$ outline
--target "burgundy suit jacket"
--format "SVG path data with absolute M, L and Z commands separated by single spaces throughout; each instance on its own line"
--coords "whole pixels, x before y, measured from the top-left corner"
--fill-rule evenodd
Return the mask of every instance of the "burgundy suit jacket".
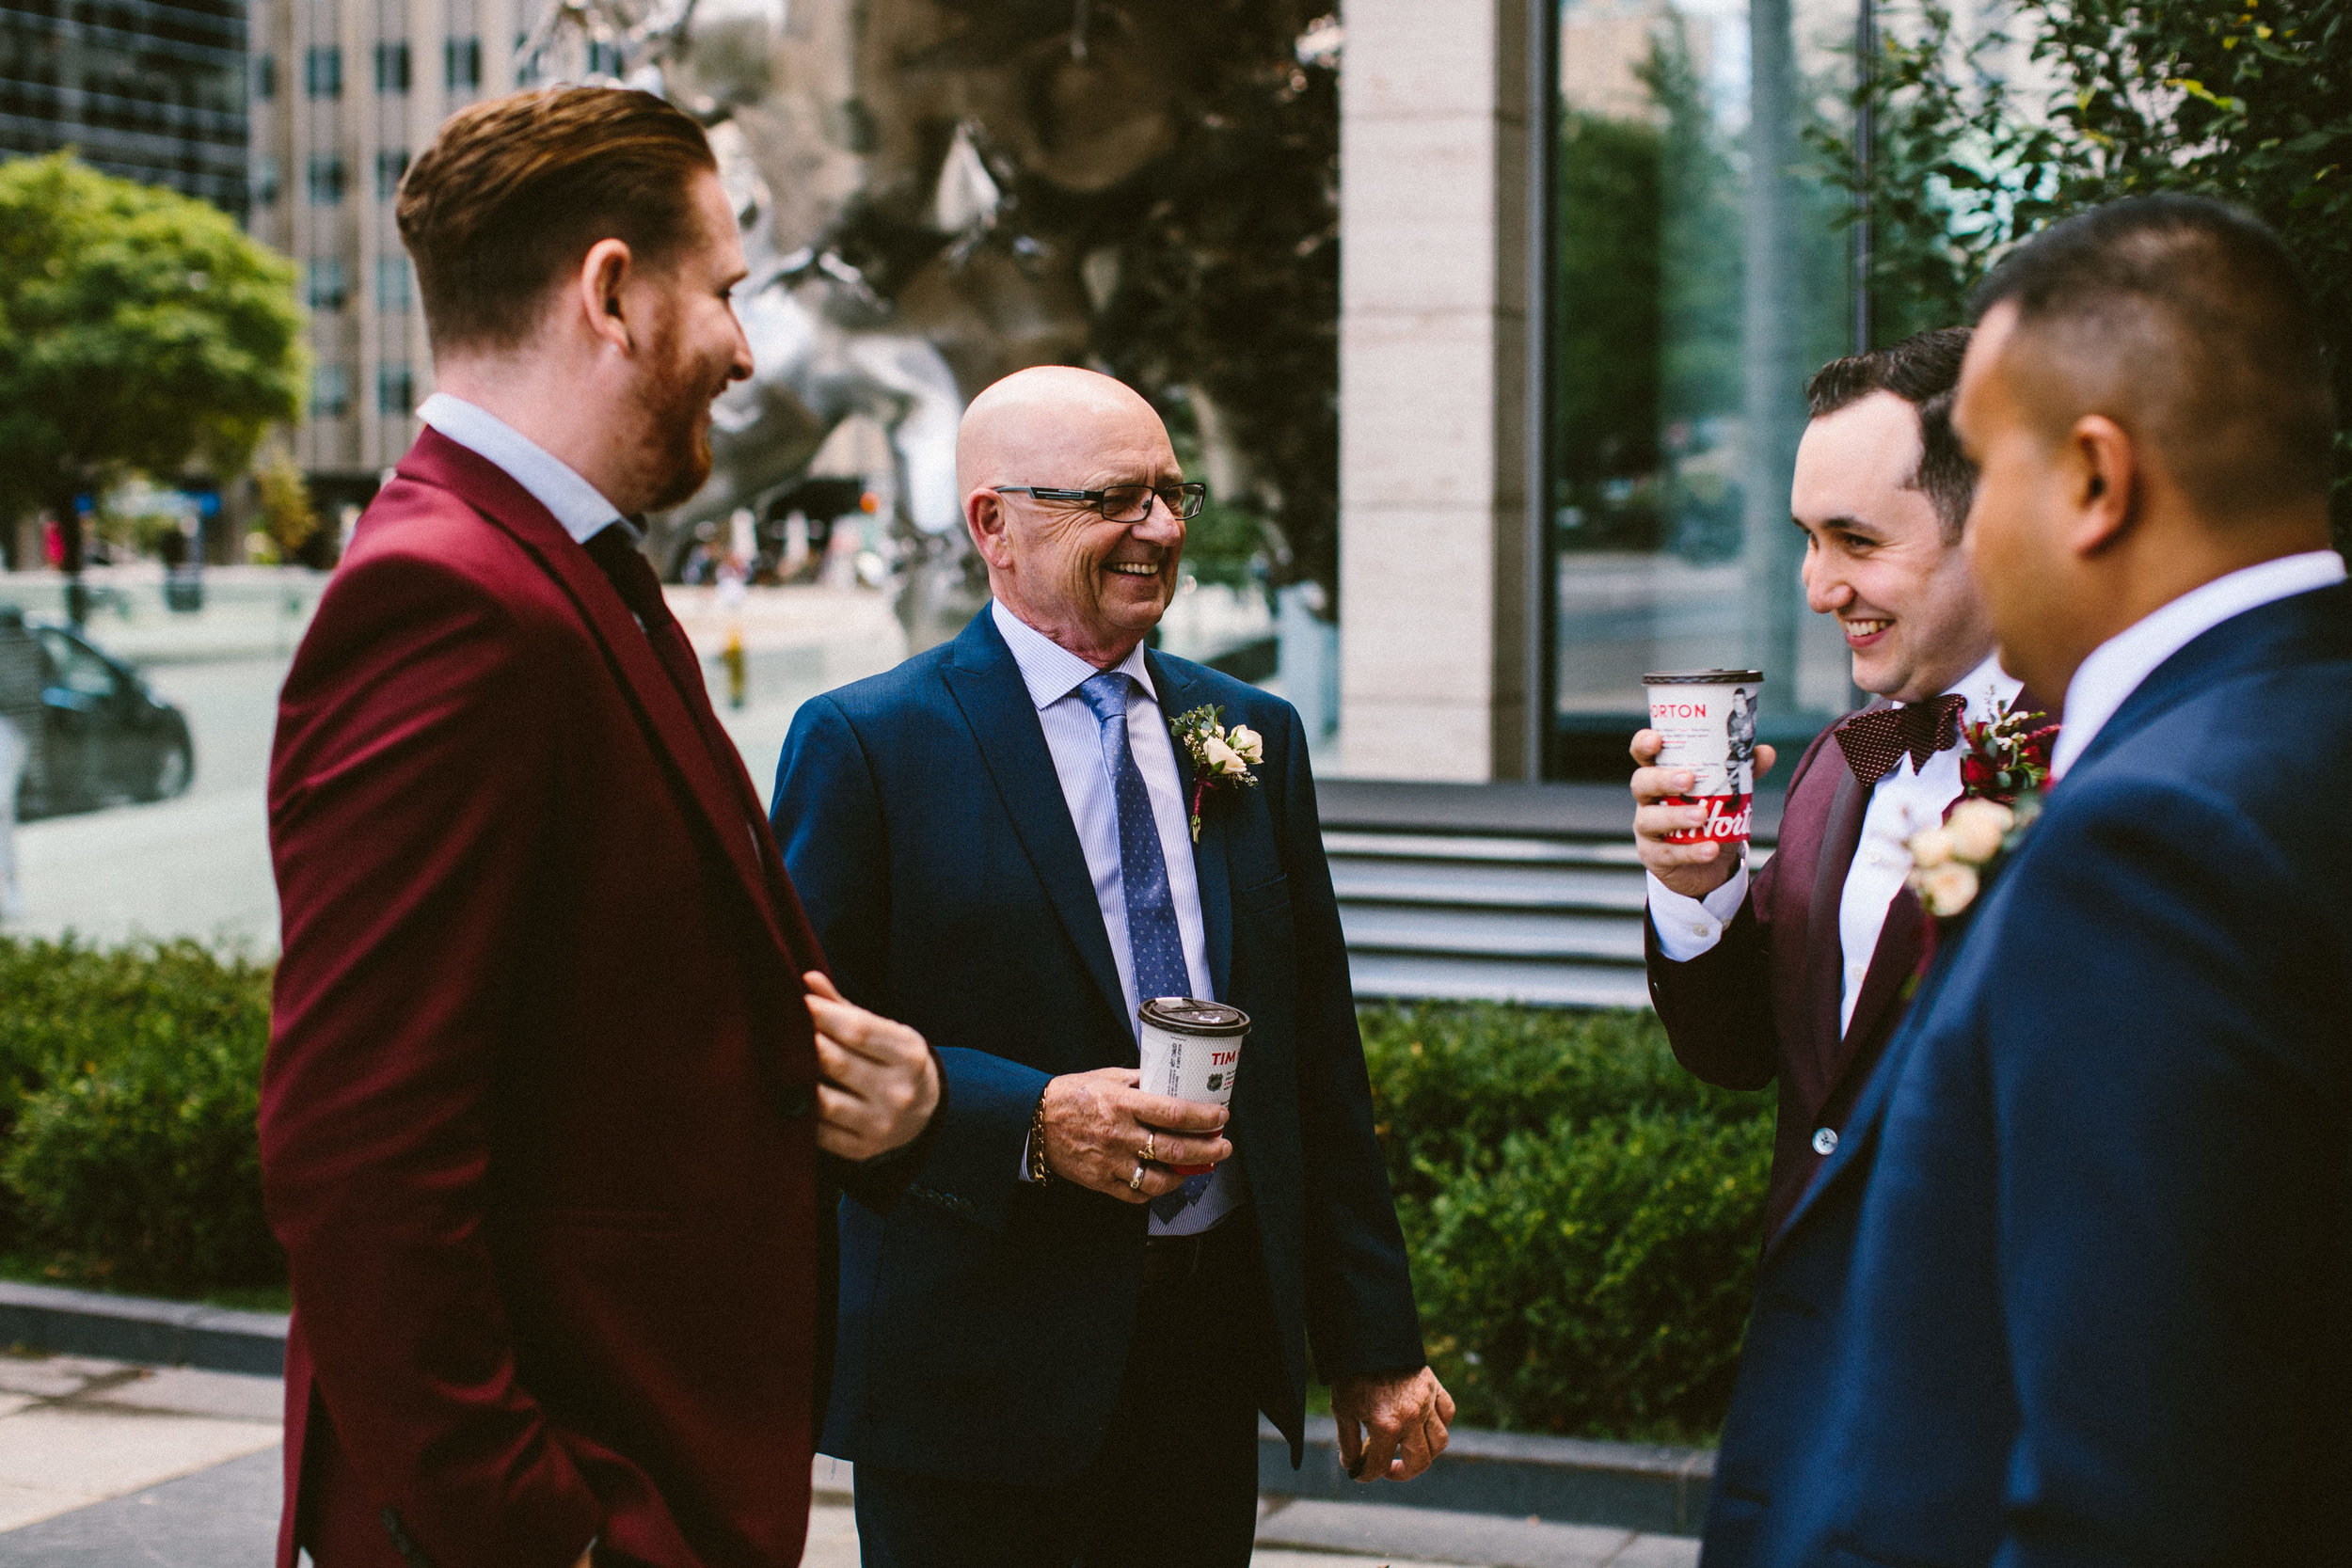
M 594 1539 L 600 1560 L 678 1566 L 795 1563 L 807 1521 L 820 1262 L 812 1091 L 817 1068 L 799 974 L 820 962 L 753 788 L 698 689 L 682 697 L 607 578 L 536 500 L 488 461 L 427 430 L 370 508 L 297 655 L 282 694 L 270 781 L 271 832 L 285 938 L 259 1121 L 265 1196 L 292 1276 L 281 1568 L 306 1546 L 323 1568 L 568 1568 Z
M 1753 1090 L 1778 1082 L 1779 1115 L 1767 1212 L 1767 1236 L 1775 1235 L 1823 1159 L 1813 1143 L 1820 1129 L 1841 1131 L 1845 1117 L 1903 1014 L 1906 985 L 1920 965 L 1926 938 L 1925 911 L 1907 888 L 1895 895 L 1848 1028 L 1839 1028 L 1843 991 L 1839 905 L 1869 800 L 1826 730 L 1805 751 L 1791 777 L 1775 851 L 1751 879 L 1749 895 L 1715 947 L 1685 964 L 1666 959 L 1652 923 L 1647 927 L 1647 972 L 1651 994 L 1677 1059 L 1697 1077 L 1723 1086 Z

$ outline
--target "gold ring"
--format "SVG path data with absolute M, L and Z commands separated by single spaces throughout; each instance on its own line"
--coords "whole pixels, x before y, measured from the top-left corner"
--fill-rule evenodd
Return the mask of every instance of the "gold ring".
M 1131 1190 L 1139 1192 L 1144 1175 L 1144 1166 L 1139 1163 L 1128 1183 Z
M 1148 1132 L 1146 1145 L 1139 1152 L 1139 1157 L 1148 1164 L 1156 1161 L 1156 1132 Z

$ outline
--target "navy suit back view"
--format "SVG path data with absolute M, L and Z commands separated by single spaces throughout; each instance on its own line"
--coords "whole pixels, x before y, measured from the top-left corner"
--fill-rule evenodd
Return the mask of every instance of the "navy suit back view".
M 2311 1565 L 2352 1562 L 2352 839 L 2339 816 L 2352 765 L 2352 588 L 2335 586 L 2276 601 L 2225 621 L 2176 652 L 2137 689 L 2059 784 L 1929 978 L 1833 1157 L 1768 1255 L 1740 1386 L 1719 1461 L 1704 1560 L 1708 1568 L 2179 1564 Z

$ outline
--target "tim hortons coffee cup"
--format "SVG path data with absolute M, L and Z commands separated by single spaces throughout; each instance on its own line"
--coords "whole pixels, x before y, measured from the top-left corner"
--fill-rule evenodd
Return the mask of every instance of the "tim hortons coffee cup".
M 1209 1000 L 1171 997 L 1148 1000 L 1138 1008 L 1141 1091 L 1190 1101 L 1230 1106 L 1241 1050 L 1251 1023 L 1247 1014 L 1237 1008 Z M 1192 1176 L 1214 1168 L 1206 1164 L 1172 1166 L 1180 1173 Z
M 1667 805 L 1704 805 L 1708 813 L 1705 823 L 1665 834 L 1669 842 L 1745 844 L 1751 835 L 1756 715 L 1763 676 L 1759 671 L 1718 670 L 1658 673 L 1645 675 L 1650 724 L 1664 739 L 1656 765 L 1692 769 L 1695 780 L 1690 795 L 1666 797 Z

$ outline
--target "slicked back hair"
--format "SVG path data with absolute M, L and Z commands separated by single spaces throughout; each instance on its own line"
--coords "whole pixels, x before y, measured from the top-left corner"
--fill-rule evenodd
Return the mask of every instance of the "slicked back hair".
M 1912 404 L 1919 419 L 1923 453 L 1910 484 L 1925 493 L 1936 511 L 1946 543 L 1959 540 L 1973 499 L 1977 470 L 1964 454 L 1949 421 L 1960 372 L 1971 334 L 1967 327 L 1947 327 L 1917 333 L 1888 347 L 1832 360 L 1816 372 L 1806 387 L 1810 418 L 1820 419 L 1883 390 Z
M 532 335 L 549 289 L 604 238 L 624 241 L 640 265 L 662 267 L 700 235 L 691 189 L 695 175 L 717 167 L 699 123 L 657 95 L 623 88 L 558 87 L 478 103 L 453 115 L 401 182 L 395 213 L 402 238 L 413 260 L 434 350 L 514 348 Z
M 2063 220 L 2014 250 L 1984 279 L 1974 299 L 1979 319 L 1999 304 L 2014 305 L 2018 325 L 2004 357 L 2026 352 L 2025 386 L 2053 421 L 2104 413 L 2153 446 L 2192 506 L 2221 524 L 2285 505 L 2326 501 L 2331 483 L 2335 404 L 2322 352 L 2316 307 L 2300 269 L 2277 235 L 2252 214 L 2222 201 L 2194 196 L 2158 195 L 2119 200 Z

